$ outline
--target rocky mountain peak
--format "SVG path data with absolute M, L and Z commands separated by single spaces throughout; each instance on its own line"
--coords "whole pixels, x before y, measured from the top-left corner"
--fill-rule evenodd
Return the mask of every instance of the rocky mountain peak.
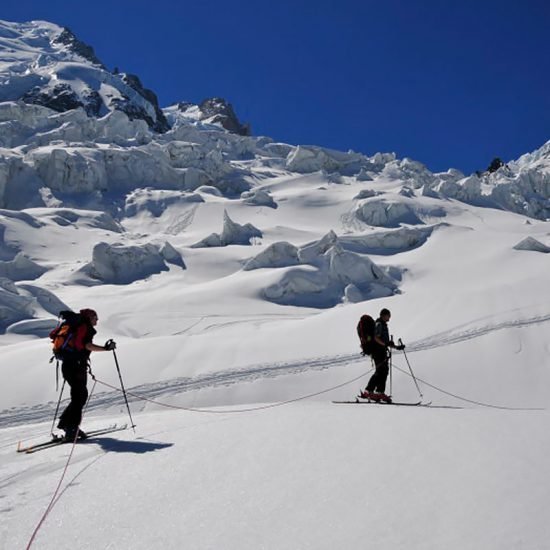
M 74 53 L 94 64 L 104 69 L 105 67 L 95 54 L 94 49 L 77 38 L 75 34 L 68 28 L 64 27 L 61 33 L 52 40 L 52 45 L 66 45 Z
M 196 122 L 202 122 L 219 126 L 231 133 L 243 136 L 251 136 L 251 129 L 249 124 L 240 122 L 231 104 L 225 99 L 218 97 L 204 99 L 199 105 L 190 102 L 184 101 L 179 102 L 165 109 L 165 111 L 174 122 L 180 119 Z
M 93 48 L 83 42 L 68 28 L 43 21 L 33 21 L 25 23 L 15 23 L 0 21 L 0 33 L 3 48 L 0 54 L 0 101 L 21 101 L 26 104 L 39 105 L 61 113 L 82 107 L 89 117 L 101 117 L 112 111 L 122 111 L 132 120 L 143 120 L 155 132 L 163 133 L 169 130 L 170 126 L 159 106 L 157 97 L 152 91 L 145 88 L 136 75 L 119 74 L 117 70 L 110 72 L 96 55 Z
M 232 105 L 223 98 L 213 97 L 202 101 L 198 106 L 203 114 L 203 119 L 209 119 L 208 121 L 212 123 L 219 123 L 230 132 L 245 136 L 251 135 L 251 129 L 249 124 L 242 124 L 237 117 Z

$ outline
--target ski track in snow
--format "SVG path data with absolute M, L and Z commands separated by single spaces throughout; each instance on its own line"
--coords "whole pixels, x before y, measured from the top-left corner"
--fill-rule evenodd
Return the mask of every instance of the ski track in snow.
M 412 352 L 423 351 L 443 346 L 450 345 L 476 338 L 481 337 L 492 332 L 505 329 L 518 328 L 544 323 L 550 321 L 550 314 L 547 314 L 525 319 L 520 319 L 512 321 L 505 321 L 495 324 L 482 327 L 473 328 L 469 330 L 457 332 L 454 330 L 450 330 L 439 333 L 427 339 L 416 342 L 406 347 Z
M 192 223 L 199 205 L 197 204 L 192 207 L 191 209 L 180 216 L 166 229 L 166 233 L 172 235 L 177 235 L 183 233 Z
M 220 371 L 191 378 L 187 377 L 180 377 L 158 382 L 139 385 L 127 389 L 133 393 L 148 399 L 159 400 L 163 398 L 197 390 L 227 386 L 264 379 L 341 367 L 362 362 L 370 368 L 369 359 L 357 353 L 349 354 L 307 358 L 298 361 L 269 363 L 250 365 L 244 368 Z M 462 331 L 451 330 L 442 332 L 425 339 L 407 345 L 408 354 L 451 345 L 481 337 L 499 330 L 524 327 L 549 322 L 550 314 L 512 321 L 506 321 Z M 42 422 L 51 419 L 57 403 L 52 401 L 45 404 L 4 410 L 0 418 L 0 428 L 10 427 L 25 424 Z M 106 392 L 94 391 L 93 398 L 88 407 L 88 412 L 121 405 L 122 398 L 119 392 L 112 391 Z M 128 401 L 135 404 L 142 400 L 128 395 Z M 68 403 L 67 399 L 62 405 Z

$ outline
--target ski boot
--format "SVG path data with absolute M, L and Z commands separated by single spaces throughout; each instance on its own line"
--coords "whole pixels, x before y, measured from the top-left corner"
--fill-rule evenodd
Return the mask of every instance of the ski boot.
M 87 434 L 83 431 L 79 429 L 75 428 L 66 428 L 64 438 L 63 436 L 64 441 L 69 442 L 73 442 L 76 440 L 83 440 L 88 438 Z
M 367 399 L 368 401 L 372 401 L 379 402 L 380 400 L 380 394 L 366 390 L 365 390 L 360 393 L 360 397 L 363 399 Z

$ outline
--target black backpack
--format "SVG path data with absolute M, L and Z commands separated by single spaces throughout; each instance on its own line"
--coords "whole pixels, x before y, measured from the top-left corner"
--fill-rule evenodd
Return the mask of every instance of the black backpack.
M 373 348 L 374 343 L 375 327 L 376 324 L 374 319 L 370 315 L 364 314 L 366 315 L 362 315 L 357 326 L 357 332 L 360 340 L 360 344 L 362 351 L 363 355 L 371 355 Z

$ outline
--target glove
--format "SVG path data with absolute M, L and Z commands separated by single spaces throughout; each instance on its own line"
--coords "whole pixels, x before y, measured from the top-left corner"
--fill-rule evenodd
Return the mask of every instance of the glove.
M 115 349 L 116 349 L 116 344 L 114 340 L 110 339 L 105 343 L 104 348 L 107 351 L 111 351 Z
M 401 345 L 395 346 L 395 349 L 401 351 L 405 349 L 405 345 L 403 344 L 399 344 Z
M 396 348 L 396 346 L 393 340 L 390 340 L 389 344 L 388 342 L 388 347 L 392 348 Z

